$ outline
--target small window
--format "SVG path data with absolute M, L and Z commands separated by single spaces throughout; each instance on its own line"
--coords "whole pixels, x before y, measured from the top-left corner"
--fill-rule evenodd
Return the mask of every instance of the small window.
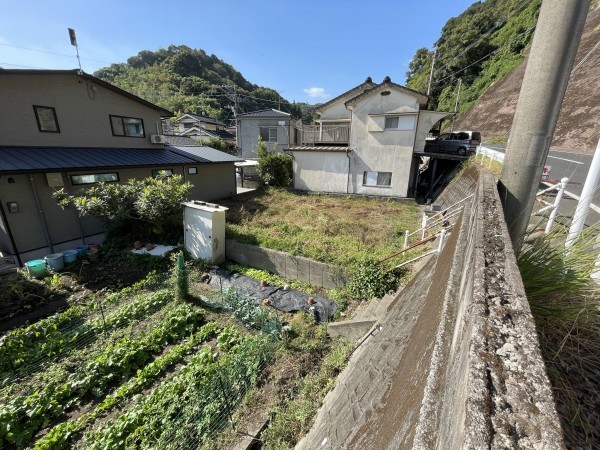
M 56 112 L 54 107 L 40 106 L 35 105 L 33 106 L 38 126 L 40 132 L 60 133 Z
M 97 174 L 73 175 L 70 176 L 72 185 L 76 185 L 91 184 L 101 182 L 115 182 L 119 181 L 118 173 L 101 173 Z
M 171 169 L 155 169 L 157 170 L 152 170 L 152 176 L 155 177 L 156 177 L 161 174 L 168 176 L 172 176 L 173 174 L 173 170 Z
M 185 129 L 190 129 L 194 127 L 194 123 L 192 122 L 187 122 L 183 123 L 184 130 Z
M 415 122 L 415 115 L 405 115 L 401 116 L 385 116 L 385 129 L 404 130 L 413 130 Z
M 197 174 L 198 172 L 197 168 L 195 167 L 189 167 L 188 170 L 188 174 Z
M 365 171 L 363 177 L 363 185 L 368 186 L 391 186 L 391 182 L 392 174 L 391 172 L 383 172 Z
M 260 135 L 262 140 L 266 142 L 277 142 L 277 127 L 261 127 L 260 130 Z
M 141 137 L 141 138 L 145 137 L 144 127 L 143 124 L 143 120 L 139 118 L 134 118 L 119 116 L 109 115 L 111 126 L 113 136 Z

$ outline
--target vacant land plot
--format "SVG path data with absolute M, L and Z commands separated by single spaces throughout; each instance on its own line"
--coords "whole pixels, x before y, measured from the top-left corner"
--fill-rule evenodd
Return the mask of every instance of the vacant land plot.
M 408 229 L 412 231 L 420 227 L 421 217 L 420 208 L 413 201 L 349 196 L 334 196 L 302 193 L 271 188 L 238 196 L 234 199 L 219 202 L 230 209 L 227 213 L 227 237 L 272 249 L 283 251 L 329 263 L 345 266 L 367 255 L 377 259 L 383 259 L 402 249 L 404 238 L 403 233 Z

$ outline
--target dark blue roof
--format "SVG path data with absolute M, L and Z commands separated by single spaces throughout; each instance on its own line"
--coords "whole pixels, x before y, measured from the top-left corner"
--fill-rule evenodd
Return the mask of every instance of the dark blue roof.
M 49 147 L 0 147 L 0 173 L 28 172 L 58 170 L 75 170 L 95 168 L 162 166 L 173 164 L 187 164 L 223 162 L 234 162 L 239 159 L 213 149 L 199 151 L 190 149 L 195 149 L 199 147 L 177 148 L 167 146 L 163 147 L 138 149 L 128 148 L 71 148 Z
M 169 145 L 168 148 L 179 153 L 180 154 L 189 156 L 191 158 L 196 158 L 199 162 L 212 163 L 235 162 L 242 162 L 244 160 L 237 157 L 210 147 L 204 146 L 190 146 L 180 147 Z

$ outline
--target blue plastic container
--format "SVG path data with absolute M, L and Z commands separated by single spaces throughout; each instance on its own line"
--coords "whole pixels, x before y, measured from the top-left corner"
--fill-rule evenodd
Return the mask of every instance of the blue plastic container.
M 75 263 L 77 259 L 78 251 L 76 250 L 66 250 L 62 252 L 64 257 L 64 262 L 66 265 L 70 264 Z
M 82 255 L 87 253 L 88 251 L 88 246 L 84 244 L 77 247 L 75 249 L 78 253 Z
M 25 263 L 25 267 L 27 268 L 28 272 L 32 277 L 37 278 L 44 278 L 47 274 L 45 261 L 41 259 L 37 260 L 33 260 Z
M 62 271 L 64 268 L 64 256 L 62 252 L 58 253 L 57 253 L 46 256 L 44 259 L 49 267 L 52 271 L 57 272 Z

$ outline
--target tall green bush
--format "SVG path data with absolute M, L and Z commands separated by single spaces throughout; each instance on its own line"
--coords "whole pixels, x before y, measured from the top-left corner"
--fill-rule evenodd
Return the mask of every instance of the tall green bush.
M 271 186 L 283 187 L 287 187 L 291 186 L 293 173 L 291 156 L 283 153 L 278 154 L 274 148 L 272 149 L 267 148 L 266 143 L 259 137 L 258 145 L 256 153 L 259 158 L 258 165 L 258 172 L 265 183 Z

